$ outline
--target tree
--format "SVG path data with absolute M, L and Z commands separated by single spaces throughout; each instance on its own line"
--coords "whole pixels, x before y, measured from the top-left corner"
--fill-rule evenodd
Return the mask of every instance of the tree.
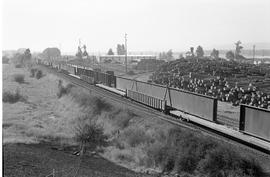
M 82 55 L 82 51 L 80 47 L 81 46 L 78 46 L 78 50 L 76 54 L 76 57 L 80 59 L 82 59 L 83 53 Z
M 184 59 L 184 57 L 182 53 L 179 55 L 179 59 Z
M 46 48 L 42 53 L 42 57 L 46 59 L 49 59 L 59 57 L 61 56 L 61 51 L 57 48 Z
M 113 50 L 110 48 L 107 54 L 108 55 L 114 55 Z
M 194 57 L 194 47 L 190 47 L 190 52 L 192 57 Z
M 86 45 L 83 45 L 83 48 L 84 50 L 82 54 L 83 57 L 88 57 L 88 53 L 86 49 Z
M 234 53 L 232 51 L 228 51 L 226 54 L 226 58 L 230 60 L 233 60 L 234 58 Z
M 23 58 L 22 64 L 25 66 L 30 66 L 31 61 L 32 57 L 32 56 L 31 52 L 29 48 L 27 48 L 24 53 Z
M 241 41 L 238 41 L 234 44 L 236 45 L 235 54 L 235 59 L 244 59 L 245 57 L 241 55 L 241 51 L 243 48 L 243 46 L 241 46 Z
M 173 58 L 173 53 L 171 48 L 166 54 L 167 61 L 168 60 L 172 60 Z
M 214 48 L 211 53 L 210 56 L 214 59 L 218 59 L 219 57 L 219 51 Z
M 124 56 L 126 53 L 126 49 L 123 43 L 122 46 L 122 52 Z
M 200 46 L 198 46 L 196 50 L 196 53 L 197 57 L 202 58 L 204 56 L 204 52 L 202 47 Z
M 30 49 L 29 48 L 27 49 L 22 53 L 17 52 L 12 59 L 13 64 L 17 67 L 20 67 L 29 65 L 31 61 L 32 57 Z
M 125 55 L 125 48 L 124 44 L 120 45 L 122 44 L 117 44 L 117 55 Z
M 159 59 L 170 60 L 174 59 L 173 58 L 173 53 L 171 49 L 169 51 L 160 53 L 159 55 Z
M 31 56 L 31 52 L 29 48 L 27 48 L 24 53 L 24 59 L 27 60 L 31 60 L 32 54 Z

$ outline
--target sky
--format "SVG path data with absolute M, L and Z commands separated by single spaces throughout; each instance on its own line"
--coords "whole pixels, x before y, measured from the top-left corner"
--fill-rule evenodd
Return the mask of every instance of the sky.
M 124 43 L 124 34 L 127 33 L 128 45 L 128 51 L 166 51 L 170 49 L 174 51 L 182 51 L 187 50 L 192 46 L 196 46 L 200 45 L 205 49 L 217 48 L 225 44 L 231 44 L 233 49 L 235 41 L 241 40 L 243 43 L 270 42 L 270 0 L 3 0 L 2 7 L 2 49 L 8 49 L 29 48 L 33 51 L 42 51 L 48 47 L 57 47 L 61 49 L 62 53 L 75 53 L 80 39 L 82 43 L 86 45 L 89 53 L 96 52 L 106 52 L 110 47 L 115 51 L 117 43 Z

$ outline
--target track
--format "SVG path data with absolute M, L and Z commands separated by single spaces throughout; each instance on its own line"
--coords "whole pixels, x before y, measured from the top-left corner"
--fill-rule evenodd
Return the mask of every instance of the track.
M 191 123 L 177 119 L 169 115 L 165 115 L 165 114 L 142 104 L 131 100 L 115 93 L 90 84 L 84 81 L 71 76 L 64 73 L 55 71 L 54 69 L 43 67 L 44 68 L 57 75 L 73 83 L 73 84 L 91 91 L 107 99 L 109 98 L 109 99 L 114 101 L 118 103 L 132 107 L 132 109 L 138 110 L 151 117 L 155 116 L 157 118 L 168 122 L 181 127 L 184 128 L 190 129 L 190 130 L 202 132 L 202 133 L 225 142 L 239 146 L 249 151 L 252 151 L 258 155 L 266 156 L 266 157 L 270 159 L 270 151 L 259 146 L 257 146 L 242 140 L 217 131 L 211 129 L 200 125 L 195 123 Z

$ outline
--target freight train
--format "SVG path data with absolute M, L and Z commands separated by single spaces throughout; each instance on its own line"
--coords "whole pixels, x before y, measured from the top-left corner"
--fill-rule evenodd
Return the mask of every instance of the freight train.
M 203 95 L 187 91 L 150 83 L 115 76 L 112 71 L 102 72 L 100 70 L 82 66 L 66 64 L 56 64 L 48 62 L 42 63 L 67 74 L 69 74 L 91 84 L 102 87 L 109 90 L 145 105 L 168 114 L 178 115 L 177 111 L 185 113 L 196 117 L 195 122 L 200 123 L 204 121 L 212 125 L 212 127 L 221 127 L 217 122 L 217 116 L 218 102 L 216 98 Z M 239 133 L 254 137 L 259 140 L 270 144 L 270 110 L 244 105 L 240 105 L 239 129 Z

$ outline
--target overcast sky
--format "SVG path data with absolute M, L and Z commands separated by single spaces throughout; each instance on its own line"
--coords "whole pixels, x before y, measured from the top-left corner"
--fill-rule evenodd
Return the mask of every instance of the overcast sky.
M 179 51 L 188 50 L 190 46 L 194 46 L 201 45 L 205 48 L 210 48 L 217 47 L 224 44 L 232 44 L 240 39 L 243 43 L 264 42 L 270 42 L 270 0 L 131 0 L 19 0 L 4 0 L 2 13 L 3 23 L 2 31 L 3 39 L 2 44 L 4 49 L 8 49 L 29 48 L 33 51 L 41 51 L 47 47 L 60 47 L 63 52 L 76 52 L 79 38 L 86 45 L 89 52 L 104 52 L 111 48 L 115 49 L 117 43 L 124 43 L 124 34 L 128 33 L 128 50 L 133 51 L 164 51 L 170 49 L 174 51 Z

